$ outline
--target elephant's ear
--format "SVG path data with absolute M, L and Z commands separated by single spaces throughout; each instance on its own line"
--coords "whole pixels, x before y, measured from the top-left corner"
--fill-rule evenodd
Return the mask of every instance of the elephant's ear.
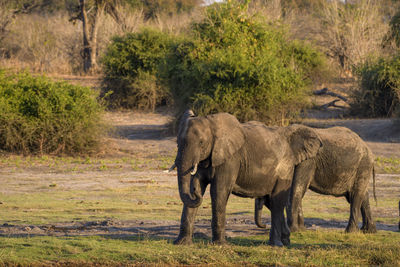
M 212 152 L 212 166 L 214 167 L 218 166 L 222 164 L 231 157 L 244 145 L 245 139 L 240 123 L 234 116 L 227 113 L 221 113 L 207 116 L 211 123 L 214 137 L 214 144 Z
M 316 131 L 309 127 L 301 125 L 293 125 L 288 127 L 289 133 L 288 140 L 289 138 L 289 144 L 293 152 L 294 157 L 297 164 L 307 159 L 315 157 L 318 152 L 322 146 L 321 140 Z

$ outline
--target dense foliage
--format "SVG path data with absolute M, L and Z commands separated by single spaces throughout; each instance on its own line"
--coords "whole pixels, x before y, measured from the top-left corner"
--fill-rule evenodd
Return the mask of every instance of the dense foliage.
M 400 106 L 400 54 L 391 59 L 384 59 L 382 58 L 376 61 L 366 63 L 359 69 L 360 85 L 360 91 L 357 90 L 352 107 L 354 113 L 374 117 L 386 117 L 399 116 Z
M 110 107 L 116 108 L 120 107 L 127 108 L 140 108 L 144 110 L 154 110 L 157 104 L 167 101 L 168 94 L 164 88 L 160 86 L 155 76 L 157 72 L 159 64 L 163 61 L 172 44 L 172 38 L 166 34 L 155 30 L 145 29 L 137 33 L 129 33 L 121 37 L 115 37 L 106 52 L 103 58 L 104 80 L 104 93 L 112 93 L 106 98 Z
M 96 96 L 90 88 L 73 85 L 62 82 L 54 82 L 45 77 L 35 77 L 25 73 L 12 74 L 5 71 L 0 71 L 0 150 L 21 153 L 86 153 L 95 151 L 98 147 L 102 127 L 100 116 L 102 109 L 96 100 Z
M 201 115 L 223 111 L 232 113 L 243 121 L 255 119 L 275 124 L 284 124 L 304 107 L 308 83 L 312 77 L 322 69 L 324 63 L 322 55 L 310 47 L 300 42 L 293 42 L 288 40 L 286 31 L 281 26 L 265 24 L 255 16 L 251 16 L 246 12 L 247 6 L 231 0 L 225 3 L 211 6 L 207 10 L 205 18 L 201 21 L 192 25 L 193 38 L 185 41 L 176 46 L 166 62 L 166 79 L 177 104 L 183 109 L 192 104 L 196 113 Z

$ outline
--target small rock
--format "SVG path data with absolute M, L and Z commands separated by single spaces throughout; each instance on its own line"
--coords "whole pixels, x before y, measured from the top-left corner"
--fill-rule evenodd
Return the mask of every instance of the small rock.
M 24 227 L 23 230 L 28 232 L 32 230 L 32 228 L 31 228 L 27 226 L 28 227 Z

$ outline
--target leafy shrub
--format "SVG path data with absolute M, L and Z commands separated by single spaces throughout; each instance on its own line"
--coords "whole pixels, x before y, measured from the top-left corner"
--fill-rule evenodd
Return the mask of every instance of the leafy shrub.
M 104 78 L 103 82 L 104 86 L 104 93 L 112 91 L 112 94 L 106 98 L 110 107 L 116 108 L 120 107 L 127 108 L 140 108 L 152 110 L 160 103 L 167 101 L 168 95 L 166 90 L 160 87 L 155 76 L 160 62 L 163 61 L 172 44 L 172 38 L 166 34 L 159 31 L 149 29 L 145 29 L 137 33 L 129 33 L 121 37 L 115 37 L 108 48 L 102 61 L 104 70 Z
M 163 74 L 170 88 L 175 101 L 181 109 L 191 106 L 198 115 L 225 111 L 236 115 L 240 120 L 245 121 L 255 119 L 275 124 L 283 124 L 296 115 L 306 103 L 305 97 L 310 79 L 319 76 L 312 74 L 323 68 L 323 55 L 301 42 L 291 42 L 286 38 L 287 34 L 284 28 L 276 25 L 267 25 L 255 16 L 248 15 L 246 4 L 240 4 L 235 1 L 228 1 L 223 3 L 209 7 L 203 20 L 192 25 L 193 37 L 182 42 L 175 46 L 167 60 Z
M 96 96 L 90 88 L 73 85 L 63 82 L 54 82 L 45 77 L 34 77 L 27 73 L 10 74 L 5 71 L 0 71 L 0 149 L 7 151 L 21 153 L 86 153 L 95 151 L 98 147 L 102 126 L 100 117 L 102 109 L 101 105 L 96 101 Z
M 373 117 L 386 117 L 399 116 L 400 106 L 400 57 L 399 55 L 390 60 L 382 58 L 372 62 L 368 62 L 358 69 L 358 73 L 360 80 L 360 90 L 355 92 L 354 99 L 354 103 L 352 103 L 352 110 L 355 114 Z
M 394 42 L 395 46 L 399 48 L 400 48 L 400 10 L 398 10 L 391 19 L 389 25 L 389 30 L 384 39 L 384 46 L 388 45 L 388 43 L 393 42 Z

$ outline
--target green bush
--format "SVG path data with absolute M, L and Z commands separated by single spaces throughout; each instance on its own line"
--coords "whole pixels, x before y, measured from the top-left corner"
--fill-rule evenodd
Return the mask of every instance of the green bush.
M 360 84 L 360 90 L 355 92 L 354 101 L 352 104 L 352 110 L 353 114 L 371 117 L 399 117 L 400 113 L 400 54 L 391 59 L 384 59 L 382 58 L 372 62 L 368 62 L 359 68 L 358 73 Z
M 45 77 L 35 77 L 25 72 L 16 74 L 0 71 L 0 149 L 7 151 L 19 153 L 52 153 L 56 154 L 65 153 L 87 153 L 96 151 L 102 131 L 101 116 L 102 108 L 96 99 L 96 95 L 90 88 L 73 85 L 63 82 L 55 82 Z
M 176 103 L 182 109 L 191 106 L 200 115 L 224 111 L 234 114 L 242 121 L 255 119 L 274 124 L 286 124 L 287 120 L 293 117 L 305 106 L 307 90 L 311 79 L 316 78 L 318 71 L 323 69 L 324 59 L 322 55 L 309 46 L 297 41 L 289 41 L 284 28 L 273 24 L 269 25 L 265 24 L 256 16 L 249 16 L 247 12 L 247 5 L 232 1 L 228 1 L 217 5 L 213 5 L 207 9 L 205 18 L 201 21 L 192 25 L 193 37 L 187 39 L 174 47 L 166 62 L 163 76 L 167 82 Z
M 159 31 L 149 29 L 145 29 L 137 33 L 129 33 L 121 37 L 115 37 L 109 46 L 102 61 L 104 71 L 103 88 L 103 94 L 112 93 L 105 98 L 111 108 L 136 108 L 152 110 L 158 105 L 168 101 L 168 93 L 164 88 L 160 86 L 157 80 L 156 75 L 160 62 L 163 61 L 172 44 L 172 38 L 168 35 Z

